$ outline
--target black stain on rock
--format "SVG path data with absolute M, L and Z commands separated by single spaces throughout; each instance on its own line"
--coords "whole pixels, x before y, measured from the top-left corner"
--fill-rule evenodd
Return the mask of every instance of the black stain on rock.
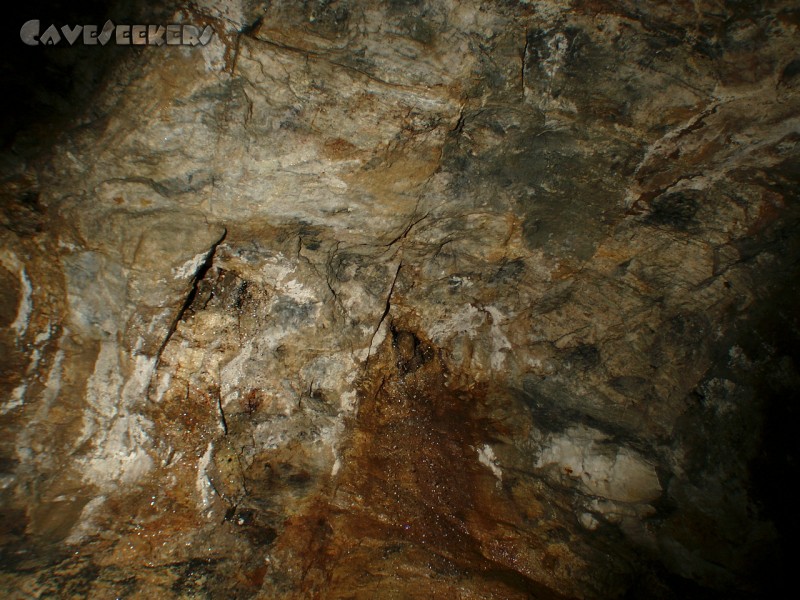
M 648 380 L 642 377 L 636 376 L 617 376 L 608 381 L 608 385 L 613 389 L 624 396 L 633 397 L 641 397 L 645 395 L 651 386 Z
M 800 58 L 793 60 L 784 67 L 780 79 L 781 83 L 788 85 L 793 85 L 795 82 L 798 75 L 800 75 Z
M 523 259 L 517 259 L 509 261 L 504 261 L 493 275 L 489 279 L 490 283 L 498 283 L 502 284 L 507 283 L 512 283 L 519 280 L 522 276 L 525 270 L 525 264 Z
M 656 197 L 651 203 L 650 212 L 645 218 L 645 222 L 650 224 L 669 227 L 677 230 L 684 231 L 690 228 L 695 222 L 695 218 L 700 206 L 697 192 L 675 192 Z
M 393 325 L 391 328 L 392 340 L 392 344 L 395 354 L 397 367 L 400 374 L 405 375 L 414 372 L 422 366 L 430 361 L 434 356 L 434 352 L 432 348 L 423 342 L 412 332 L 396 329 Z
M 567 368 L 584 371 L 594 368 L 600 364 L 600 354 L 599 350 L 596 346 L 589 344 L 581 344 L 569 350 L 568 350 L 564 361 Z

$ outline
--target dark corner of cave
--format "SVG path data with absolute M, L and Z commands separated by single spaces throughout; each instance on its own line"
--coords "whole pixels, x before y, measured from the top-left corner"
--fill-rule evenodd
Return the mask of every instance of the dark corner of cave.
M 799 477 L 796 427 L 800 402 L 800 11 L 796 1 L 480 0 L 91 0 L 84 2 L 32 0 L 6 8 L 2 25 L 0 152 L 0 598 L 327 599 L 749 600 L 785 597 L 793 584 L 791 557 L 800 526 L 791 485 Z

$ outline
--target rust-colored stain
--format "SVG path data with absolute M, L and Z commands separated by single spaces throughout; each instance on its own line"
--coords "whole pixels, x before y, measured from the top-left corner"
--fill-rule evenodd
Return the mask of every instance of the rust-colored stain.
M 357 147 L 343 138 L 338 137 L 326 140 L 323 146 L 325 154 L 328 158 L 335 160 L 350 158 L 357 152 Z
M 371 369 L 349 447 L 344 451 L 341 472 L 334 480 L 330 500 L 318 500 L 302 514 L 289 519 L 273 550 L 283 572 L 292 572 L 301 584 L 293 586 L 290 597 L 349 598 L 449 598 L 456 597 L 561 598 L 533 578 L 525 540 L 519 532 L 526 517 L 517 510 L 510 493 L 478 458 L 478 449 L 492 439 L 493 424 L 477 415 L 476 406 L 484 400 L 486 389 L 453 387 L 437 353 L 412 333 L 394 330 L 384 346 L 392 347 Z M 558 559 L 543 553 L 542 560 L 552 562 Z
M 772 192 L 766 191 L 762 193 L 762 201 L 758 204 L 757 211 L 757 215 L 748 228 L 747 235 L 751 236 L 756 235 L 762 232 L 779 219 L 782 213 L 784 206 L 783 200 L 781 196 Z

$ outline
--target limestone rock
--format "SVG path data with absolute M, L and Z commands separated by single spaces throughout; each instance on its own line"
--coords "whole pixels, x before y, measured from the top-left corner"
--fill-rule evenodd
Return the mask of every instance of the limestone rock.
M 799 524 L 784 487 L 796 472 L 793 428 L 799 386 L 796 303 L 800 231 L 798 13 L 794 3 L 578 1 L 482 2 L 263 2 L 234 1 L 157 4 L 150 17 L 213 25 L 216 34 L 207 46 L 142 48 L 121 58 L 91 99 L 46 139 L 35 124 L 21 126 L 2 154 L 0 270 L 0 585 L 9 597 L 466 598 L 656 598 L 768 596 L 788 570 L 788 542 Z

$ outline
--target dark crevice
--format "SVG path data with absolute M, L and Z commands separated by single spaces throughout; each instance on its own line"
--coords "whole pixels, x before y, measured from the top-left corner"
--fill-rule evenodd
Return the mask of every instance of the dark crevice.
M 213 264 L 217 247 L 223 242 L 227 235 L 227 229 L 223 229 L 223 234 L 210 248 L 207 253 L 204 261 L 198 268 L 193 277 L 190 290 L 178 312 L 172 322 L 165 337 L 156 354 L 154 369 L 154 373 L 158 368 L 163 352 L 177 328 L 178 324 L 183 318 L 185 313 L 193 303 L 197 295 L 200 282 L 202 282 Z
M 387 244 L 385 244 L 386 247 L 390 247 L 396 243 L 406 238 L 410 232 L 412 228 L 428 217 L 427 212 L 426 214 L 417 219 L 412 221 L 403 231 L 403 232 L 396 237 Z
M 382 324 L 389 313 L 391 308 L 391 300 L 400 271 L 403 265 L 402 261 L 399 263 L 386 298 L 385 307 L 384 311 L 371 337 L 367 356 L 364 369 L 367 370 L 375 337 L 380 329 Z

